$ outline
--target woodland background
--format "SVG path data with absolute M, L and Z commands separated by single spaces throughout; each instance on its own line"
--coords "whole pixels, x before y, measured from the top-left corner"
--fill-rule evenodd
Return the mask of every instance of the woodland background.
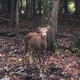
M 80 80 L 80 0 L 0 0 L 0 80 Z M 42 55 L 40 55 L 44 57 L 41 57 L 41 61 L 40 63 L 38 57 L 35 56 L 35 63 L 31 54 L 30 55 L 26 55 L 25 53 L 25 62 L 23 62 L 24 47 L 24 37 L 27 33 L 35 31 L 36 33 L 38 27 L 47 27 L 45 26 L 50 25 L 51 27 L 50 33 L 48 35 L 48 42 L 47 40 L 48 45 L 48 49 L 46 54 Z

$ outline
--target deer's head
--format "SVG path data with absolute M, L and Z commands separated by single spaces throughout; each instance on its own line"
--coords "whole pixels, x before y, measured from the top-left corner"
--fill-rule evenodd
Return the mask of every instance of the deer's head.
M 42 38 L 46 38 L 47 36 L 48 31 L 50 28 L 50 26 L 43 28 L 38 27 L 40 28 L 38 28 L 40 35 L 41 33 Z

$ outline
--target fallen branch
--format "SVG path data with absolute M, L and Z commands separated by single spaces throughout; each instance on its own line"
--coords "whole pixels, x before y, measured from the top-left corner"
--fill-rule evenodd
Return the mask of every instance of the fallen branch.
M 0 16 L 3 17 L 10 15 L 7 13 L 5 14 L 1 14 Z
M 70 34 L 71 35 L 63 34 L 58 33 L 56 34 L 62 37 L 68 37 L 73 38 L 73 36 L 74 35 Z
M 9 21 L 8 22 L 11 20 L 1 17 L 0 18 L 1 19 L 5 21 Z

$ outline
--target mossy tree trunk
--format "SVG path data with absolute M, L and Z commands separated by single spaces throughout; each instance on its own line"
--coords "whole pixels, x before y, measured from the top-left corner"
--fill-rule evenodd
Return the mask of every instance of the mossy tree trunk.
M 58 11 L 59 1 L 61 0 L 52 0 L 52 11 L 50 21 L 51 28 L 49 34 L 49 38 L 48 36 L 49 40 L 48 39 L 49 43 L 48 45 L 50 50 L 52 51 L 56 51 L 57 49 L 57 38 L 56 37 L 57 33 L 57 29 L 58 17 Z

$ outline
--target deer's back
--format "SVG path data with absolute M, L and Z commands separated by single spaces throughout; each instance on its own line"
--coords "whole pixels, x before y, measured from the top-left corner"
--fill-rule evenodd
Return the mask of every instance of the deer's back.
M 34 32 L 30 32 L 32 33 L 29 33 L 25 36 L 24 41 L 27 42 L 33 37 L 38 35 L 38 33 Z

